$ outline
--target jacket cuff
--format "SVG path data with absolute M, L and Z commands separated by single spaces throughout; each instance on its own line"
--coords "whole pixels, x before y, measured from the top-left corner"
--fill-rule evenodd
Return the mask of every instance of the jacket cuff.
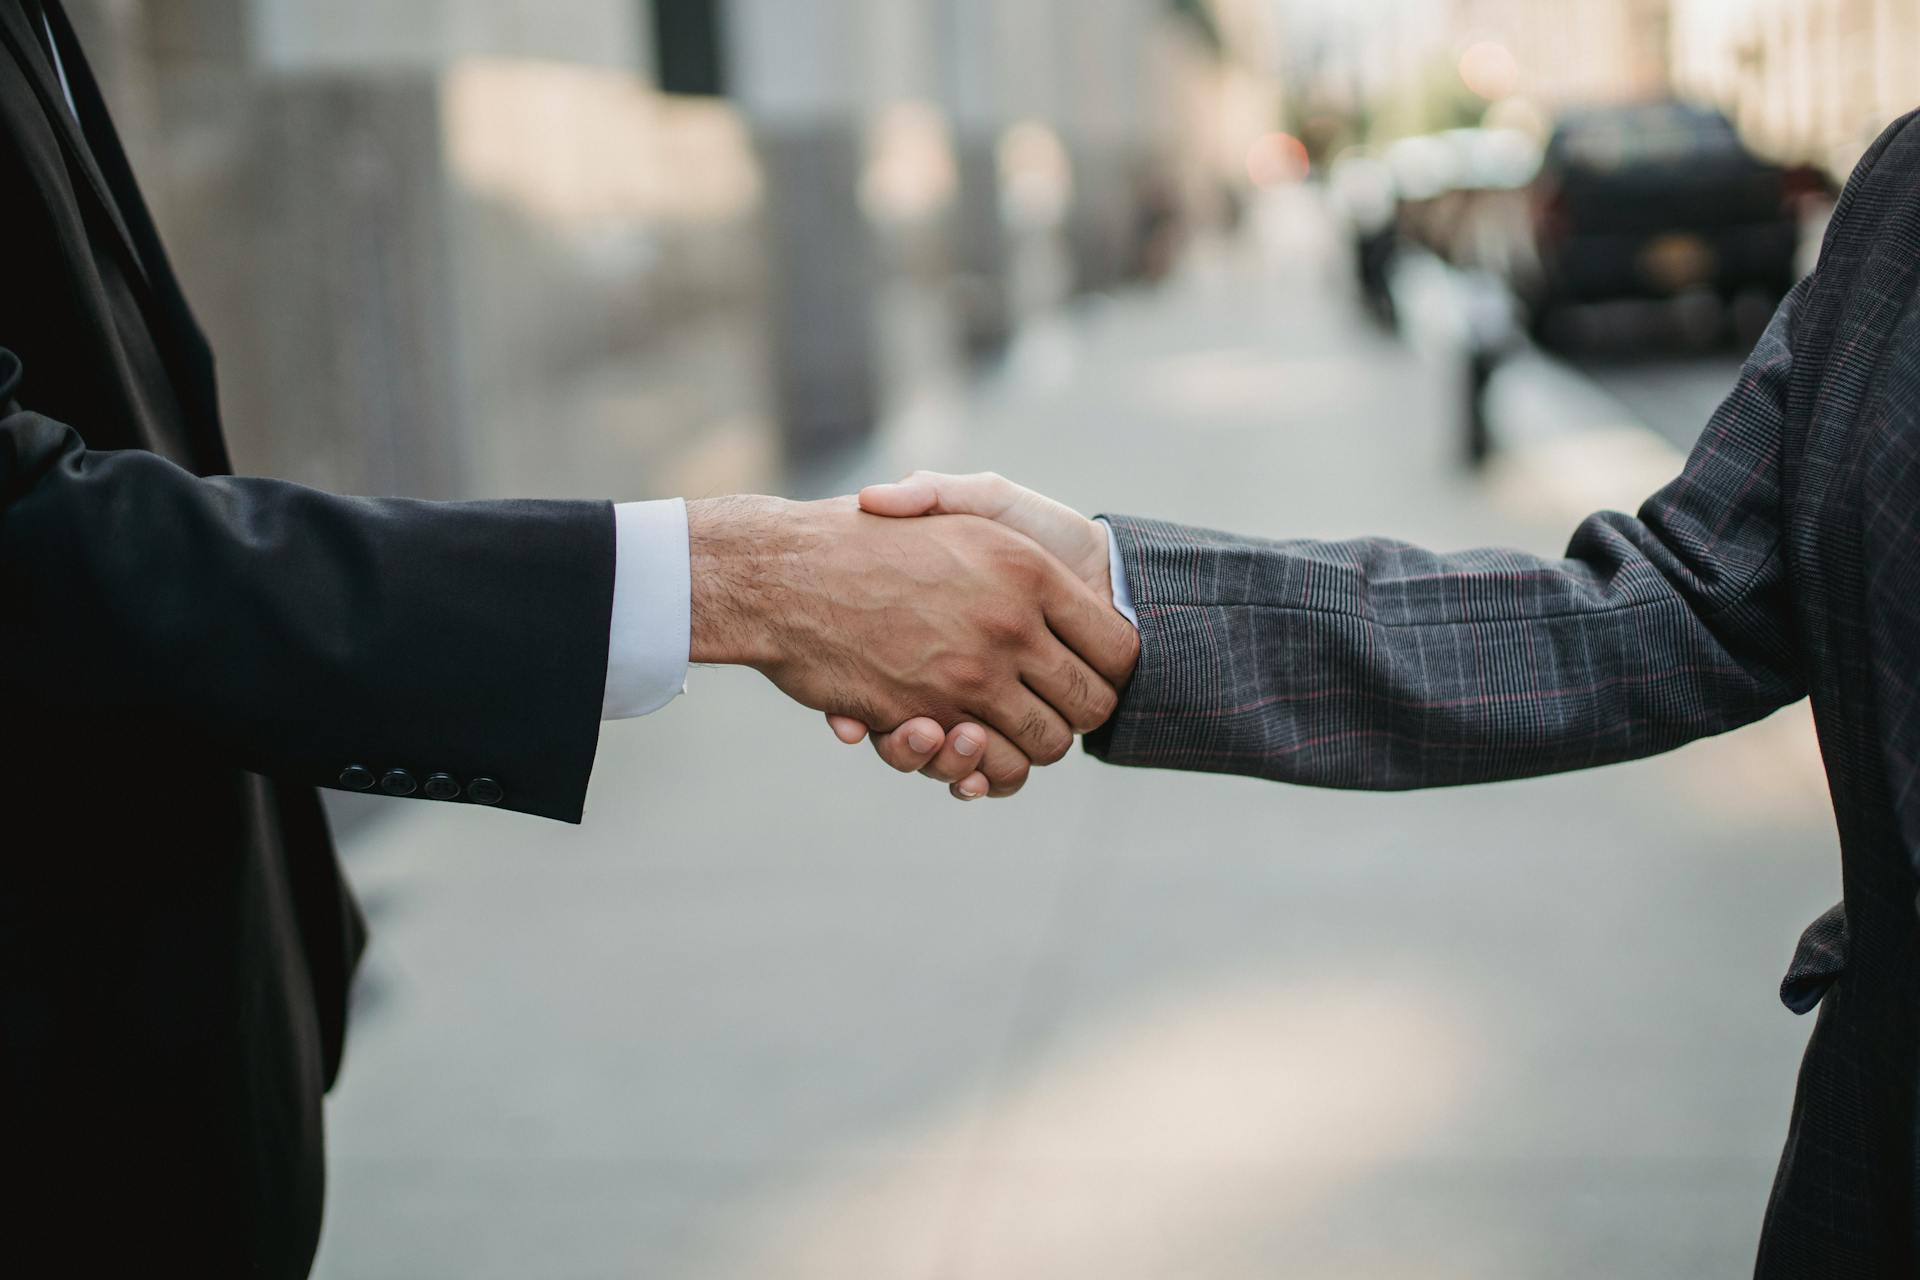
M 1112 542 L 1115 588 L 1125 581 L 1140 642 L 1138 663 L 1115 713 L 1104 726 L 1082 738 L 1085 751 L 1099 759 L 1118 765 L 1154 765 L 1158 726 L 1167 722 L 1158 714 L 1168 702 L 1177 672 L 1189 659 L 1190 640 L 1175 621 L 1185 611 L 1168 603 L 1148 559 L 1155 538 L 1151 529 L 1171 527 L 1159 521 L 1105 514 L 1095 517 L 1106 524 Z

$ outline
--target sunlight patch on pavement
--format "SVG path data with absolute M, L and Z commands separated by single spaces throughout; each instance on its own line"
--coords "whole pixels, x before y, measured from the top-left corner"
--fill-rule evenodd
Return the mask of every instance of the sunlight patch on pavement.
M 1456 993 L 1364 982 L 1274 980 L 1183 994 L 1122 1012 L 1053 1046 L 979 1107 L 955 1100 L 903 1146 L 928 1153 L 924 1160 L 822 1162 L 815 1176 L 740 1211 L 707 1274 L 807 1277 L 1167 1276 L 1233 1256 L 1314 1213 L 1367 1174 L 1440 1149 L 1488 1049 Z
M 1689 805 L 1728 828 L 1760 831 L 1775 828 L 1785 822 L 1823 824 L 1833 810 L 1810 705 L 1803 701 L 1757 723 L 1679 752 L 1659 775 L 1663 785 Z
M 1184 428 L 1243 428 L 1250 414 L 1275 421 L 1303 422 L 1337 416 L 1350 407 L 1354 388 L 1370 377 L 1370 365 L 1363 357 L 1285 357 L 1263 349 L 1239 348 L 1187 353 L 1149 362 L 1136 375 L 1143 406 Z
M 1565 523 L 1569 533 L 1584 516 L 1603 509 L 1631 512 L 1679 473 L 1681 460 L 1672 448 L 1640 426 L 1602 426 L 1555 437 L 1528 441 L 1495 457 L 1486 480 L 1490 499 L 1507 515 L 1532 521 Z

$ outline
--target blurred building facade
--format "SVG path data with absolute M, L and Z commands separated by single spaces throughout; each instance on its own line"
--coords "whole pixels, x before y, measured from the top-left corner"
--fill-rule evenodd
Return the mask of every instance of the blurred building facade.
M 1484 42 L 1506 49 L 1512 66 L 1508 83 L 1487 86 L 1517 93 L 1551 110 L 1594 102 L 1657 97 L 1669 86 L 1669 0 L 1455 0 L 1449 26 L 1464 44 L 1460 54 Z M 1503 69 L 1496 63 L 1490 73 L 1497 78 Z
M 1281 63 L 1302 127 L 1319 111 L 1360 121 L 1350 141 L 1377 141 L 1477 122 L 1492 102 L 1523 103 L 1543 116 L 1581 104 L 1655 97 L 1669 91 L 1671 0 L 1363 0 L 1331 5 L 1318 0 L 1280 0 L 1286 38 Z
M 1166 217 L 1187 226 L 1218 218 L 1237 153 L 1221 112 L 1239 103 L 1243 132 L 1264 127 L 1261 0 L 621 0 L 68 0 L 180 271 L 218 353 L 229 432 L 241 467 L 351 492 L 690 494 L 778 484 L 787 467 L 859 438 L 936 366 L 1004 343 L 1026 312 L 1142 274 L 1144 233 Z
M 1537 109 L 1543 116 L 1584 103 L 1627 101 L 1674 94 L 1727 109 L 1751 144 L 1778 160 L 1816 163 L 1842 177 L 1883 126 L 1917 104 L 1911 68 L 1920 64 L 1920 0 L 1350 0 L 1278 0 L 1286 35 L 1281 64 L 1299 109 L 1362 115 L 1372 141 L 1474 122 L 1489 103 L 1505 99 Z
M 1821 164 L 1837 176 L 1845 176 L 1873 137 L 1893 119 L 1920 104 L 1913 68 L 1920 63 L 1920 0 L 1675 0 L 1674 49 L 1677 82 L 1686 93 L 1726 106 L 1753 144 L 1780 158 Z

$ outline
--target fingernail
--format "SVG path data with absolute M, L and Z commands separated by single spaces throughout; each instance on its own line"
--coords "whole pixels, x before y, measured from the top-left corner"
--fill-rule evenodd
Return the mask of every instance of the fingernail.
M 917 753 L 925 753 L 934 749 L 940 741 L 923 730 L 917 730 L 909 733 L 908 742 L 912 750 Z
M 969 799 L 977 799 L 984 795 L 987 788 L 977 781 L 970 780 L 960 784 L 961 792 Z
M 977 754 L 980 748 L 980 743 L 974 736 L 967 734 L 962 734 L 957 737 L 954 746 L 955 751 L 962 757 L 971 757 Z

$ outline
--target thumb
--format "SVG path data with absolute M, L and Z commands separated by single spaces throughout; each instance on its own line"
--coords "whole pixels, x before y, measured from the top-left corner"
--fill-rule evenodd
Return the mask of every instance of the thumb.
M 910 480 L 897 483 L 871 485 L 861 490 L 858 503 L 865 512 L 877 515 L 898 518 L 922 516 L 933 512 L 939 504 L 940 494 L 934 485 L 921 481 Z
M 1100 527 L 1070 507 L 988 472 L 970 475 L 947 475 L 920 470 L 899 483 L 868 486 L 858 497 L 862 509 L 877 515 L 900 517 L 936 514 L 976 516 L 992 520 L 1036 542 L 1105 598 L 1109 593 L 1106 537 Z
M 1005 523 L 1023 496 L 1038 497 L 991 472 L 957 476 L 919 470 L 897 483 L 868 486 L 860 495 L 860 506 L 871 513 L 892 516 L 914 516 L 931 514 L 972 515 Z
M 836 736 L 846 745 L 855 745 L 867 737 L 868 727 L 862 722 L 847 716 L 827 712 L 826 718 L 830 727 Z

